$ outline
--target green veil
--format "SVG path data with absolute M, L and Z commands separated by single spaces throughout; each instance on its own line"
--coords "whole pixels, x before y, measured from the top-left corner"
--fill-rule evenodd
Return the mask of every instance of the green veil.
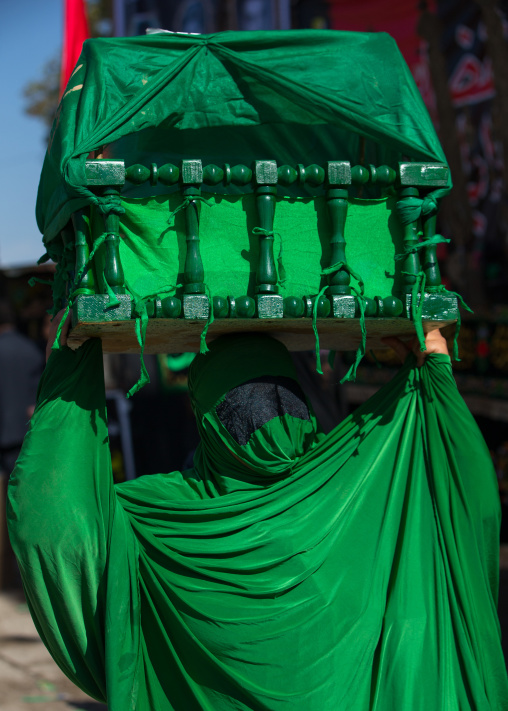
M 286 415 L 266 422 L 242 448 L 225 436 L 214 409 L 228 390 L 260 374 L 293 377 L 283 347 L 253 335 L 248 341 L 217 341 L 206 356 L 197 356 L 191 372 L 193 403 L 202 437 L 192 470 L 144 477 L 115 487 L 112 483 L 105 416 L 100 342 L 88 342 L 75 353 L 66 348 L 52 354 L 41 383 L 37 408 L 9 488 L 9 526 L 34 622 L 54 658 L 71 679 L 95 698 L 107 700 L 110 711 L 240 711 L 388 711 L 414 709 L 497 711 L 508 708 L 508 687 L 497 618 L 499 496 L 491 461 L 479 431 L 457 391 L 447 356 L 430 355 L 420 370 L 409 359 L 395 378 L 326 437 L 318 432 L 314 419 L 298 421 Z M 261 463 L 270 451 L 270 467 Z
M 268 486 L 291 474 L 299 459 L 315 445 L 318 427 L 312 411 L 308 421 L 286 415 L 271 420 L 253 433 L 246 445 L 239 445 L 221 422 L 215 411 L 215 407 L 229 391 L 249 380 L 263 376 L 283 376 L 297 380 L 293 363 L 286 348 L 279 342 L 266 335 L 244 334 L 235 336 L 223 337 L 211 343 L 209 353 L 196 355 L 189 372 L 189 391 L 201 439 L 196 455 L 195 466 L 201 477 L 215 484 L 213 492 L 222 494 Z

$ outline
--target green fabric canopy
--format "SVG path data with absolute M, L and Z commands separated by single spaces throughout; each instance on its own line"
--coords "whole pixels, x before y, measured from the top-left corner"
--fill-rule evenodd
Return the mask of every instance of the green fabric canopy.
M 365 162 L 394 164 L 401 159 L 446 162 L 423 101 L 394 40 L 385 34 L 326 31 L 291 31 L 283 32 L 226 32 L 201 36 L 167 33 L 131 38 L 87 40 L 81 56 L 60 103 L 42 173 L 37 206 L 37 220 L 47 245 L 66 224 L 75 210 L 99 199 L 86 187 L 85 164 L 90 152 L 108 145 L 110 154 L 128 161 L 148 164 L 157 159 L 199 158 L 235 164 L 269 157 L 285 163 L 348 159 L 354 164 L 360 162 L 359 137 L 366 137 Z M 448 190 L 443 188 L 433 194 L 438 197 Z
M 207 355 L 197 355 L 190 372 L 190 388 L 202 439 L 192 470 L 149 476 L 114 487 L 108 444 L 100 341 L 89 341 L 75 353 L 65 347 L 52 354 L 41 383 L 36 411 L 9 486 L 8 526 L 35 624 L 55 660 L 72 680 L 95 698 L 107 701 L 110 711 L 414 711 L 500 711 L 508 709 L 508 687 L 497 618 L 499 496 L 488 449 L 455 386 L 448 356 L 430 355 L 420 370 L 411 358 L 394 379 L 327 436 L 320 434 L 314 421 L 278 416 L 253 433 L 246 446 L 237 445 L 220 423 L 214 408 L 229 389 L 260 374 L 294 376 L 285 351 L 266 337 L 248 336 L 213 342 Z

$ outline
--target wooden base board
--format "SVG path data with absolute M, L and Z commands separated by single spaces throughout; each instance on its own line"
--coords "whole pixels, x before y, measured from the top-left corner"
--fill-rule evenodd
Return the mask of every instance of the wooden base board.
M 315 339 L 310 318 L 292 319 L 218 319 L 211 324 L 208 331 L 207 342 L 220 335 L 237 332 L 252 332 L 267 333 L 283 342 L 290 351 L 305 351 L 315 349 Z M 206 322 L 181 319 L 157 319 L 149 319 L 146 338 L 145 352 L 150 354 L 165 353 L 199 352 L 200 336 Z M 68 346 L 76 350 L 87 338 L 98 337 L 102 339 L 104 353 L 139 353 L 140 348 L 136 338 L 134 320 L 111 322 L 80 322 L 69 333 Z M 318 319 L 317 324 L 321 348 L 341 351 L 356 350 L 361 341 L 360 319 Z M 414 322 L 404 318 L 366 318 L 367 334 L 367 348 L 387 348 L 380 339 L 392 335 L 406 340 L 415 334 Z M 424 332 L 456 323 L 452 320 L 428 320 L 423 322 Z

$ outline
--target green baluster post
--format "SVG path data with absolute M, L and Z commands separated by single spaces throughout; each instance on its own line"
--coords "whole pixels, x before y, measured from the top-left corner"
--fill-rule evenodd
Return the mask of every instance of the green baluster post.
M 105 249 L 105 259 L 104 274 L 99 274 L 91 264 L 78 286 L 72 309 L 72 319 L 73 325 L 83 322 L 103 322 L 131 320 L 131 300 L 125 289 L 124 276 L 120 258 L 119 216 L 111 212 L 104 215 Z M 86 183 L 89 189 L 101 196 L 119 196 L 125 184 L 126 173 L 124 161 L 120 160 L 98 159 L 85 162 Z M 99 235 L 91 235 L 92 226 L 88 211 L 79 211 L 73 218 L 76 235 L 76 269 L 80 270 L 89 259 L 90 249 Z M 105 282 L 116 296 L 118 302 L 112 309 L 110 295 L 105 293 Z M 138 165 L 133 168 L 139 182 L 142 176 L 143 166 Z
M 73 214 L 72 219 L 75 235 L 75 249 L 76 255 L 75 270 L 76 274 L 81 273 L 88 261 L 90 250 L 90 218 L 88 209 L 81 209 Z M 74 293 L 77 294 L 95 295 L 95 282 L 93 270 L 93 265 L 89 265 L 87 270 L 81 279 Z
M 410 253 L 409 250 L 415 247 L 419 241 L 419 223 L 417 220 L 410 223 L 403 225 L 403 238 L 404 250 L 408 252 L 406 257 L 402 263 L 402 283 L 401 294 L 404 307 L 404 314 L 407 318 L 411 318 L 411 294 L 421 268 L 419 252 Z M 413 187 L 407 187 L 401 189 L 399 193 L 399 199 L 408 198 L 419 198 L 419 192 L 417 188 Z
M 201 185 L 203 181 L 203 169 L 201 160 L 183 160 L 181 170 L 182 191 L 183 199 L 188 201 L 185 211 L 186 243 L 186 255 L 184 269 L 184 277 L 183 314 L 185 319 L 208 319 L 210 311 L 210 305 L 208 297 L 205 293 L 204 270 L 200 252 L 199 222 L 200 212 L 200 201 L 191 198 L 201 196 Z
M 274 257 L 274 219 L 278 177 L 276 161 L 255 161 L 256 202 L 260 232 L 259 237 L 259 258 L 257 276 L 256 298 L 258 318 L 283 318 L 283 298 L 278 293 L 277 274 Z
M 426 287 L 429 292 L 436 288 L 441 286 L 441 276 L 436 253 L 437 245 L 430 245 L 425 248 L 423 257 L 422 264 L 426 277 Z M 424 241 L 432 238 L 436 233 L 436 227 L 437 215 L 432 215 L 422 219 L 423 235 Z
M 119 249 L 120 245 L 119 226 L 119 216 L 113 212 L 108 212 L 104 217 L 106 237 L 105 243 L 106 249 L 104 273 L 104 277 L 114 294 L 125 294 L 125 289 L 124 274 L 121 262 Z M 113 188 L 107 188 L 102 195 L 107 196 L 119 195 L 118 191 Z
M 327 165 L 327 182 L 326 199 L 332 231 L 330 242 L 331 248 L 330 267 L 340 262 L 346 262 L 346 250 L 345 229 L 348 206 L 348 191 L 346 186 L 351 185 L 352 180 L 350 163 L 345 161 L 329 161 Z M 354 318 L 356 309 L 355 297 L 351 295 L 350 275 L 344 268 L 340 268 L 327 276 L 329 285 L 327 292 L 331 298 L 332 306 L 332 315 L 336 318 Z
M 441 279 L 436 253 L 436 245 L 424 249 L 423 254 L 419 258 L 417 254 L 410 255 L 403 261 L 403 272 L 417 273 L 422 267 L 425 274 L 425 293 L 420 296 L 424 300 L 422 314 L 423 320 L 452 320 L 458 318 L 458 306 L 457 299 L 454 295 L 440 293 Z M 438 163 L 418 163 L 399 163 L 400 197 L 419 197 L 419 189 L 427 191 L 447 185 L 449 168 L 444 164 Z M 411 296 L 410 292 L 415 282 L 414 278 L 404 274 L 404 313 L 409 319 L 411 315 Z M 422 220 L 423 240 L 429 239 L 435 235 L 437 215 L 432 215 Z M 414 247 L 418 242 L 416 224 L 405 226 L 404 232 L 404 243 L 406 247 Z

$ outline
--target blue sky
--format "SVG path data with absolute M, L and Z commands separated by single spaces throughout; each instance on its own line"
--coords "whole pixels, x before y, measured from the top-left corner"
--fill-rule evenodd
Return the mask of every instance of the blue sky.
M 38 183 L 45 152 L 44 136 L 45 129 L 41 121 L 24 114 L 23 87 L 30 81 L 41 77 L 44 63 L 60 52 L 62 33 L 62 12 L 63 0 L 0 0 L 0 66 L 2 91 L 0 98 L 0 204 L 1 210 L 0 233 L 0 268 L 34 263 L 44 251 L 40 234 L 35 221 L 35 203 Z

